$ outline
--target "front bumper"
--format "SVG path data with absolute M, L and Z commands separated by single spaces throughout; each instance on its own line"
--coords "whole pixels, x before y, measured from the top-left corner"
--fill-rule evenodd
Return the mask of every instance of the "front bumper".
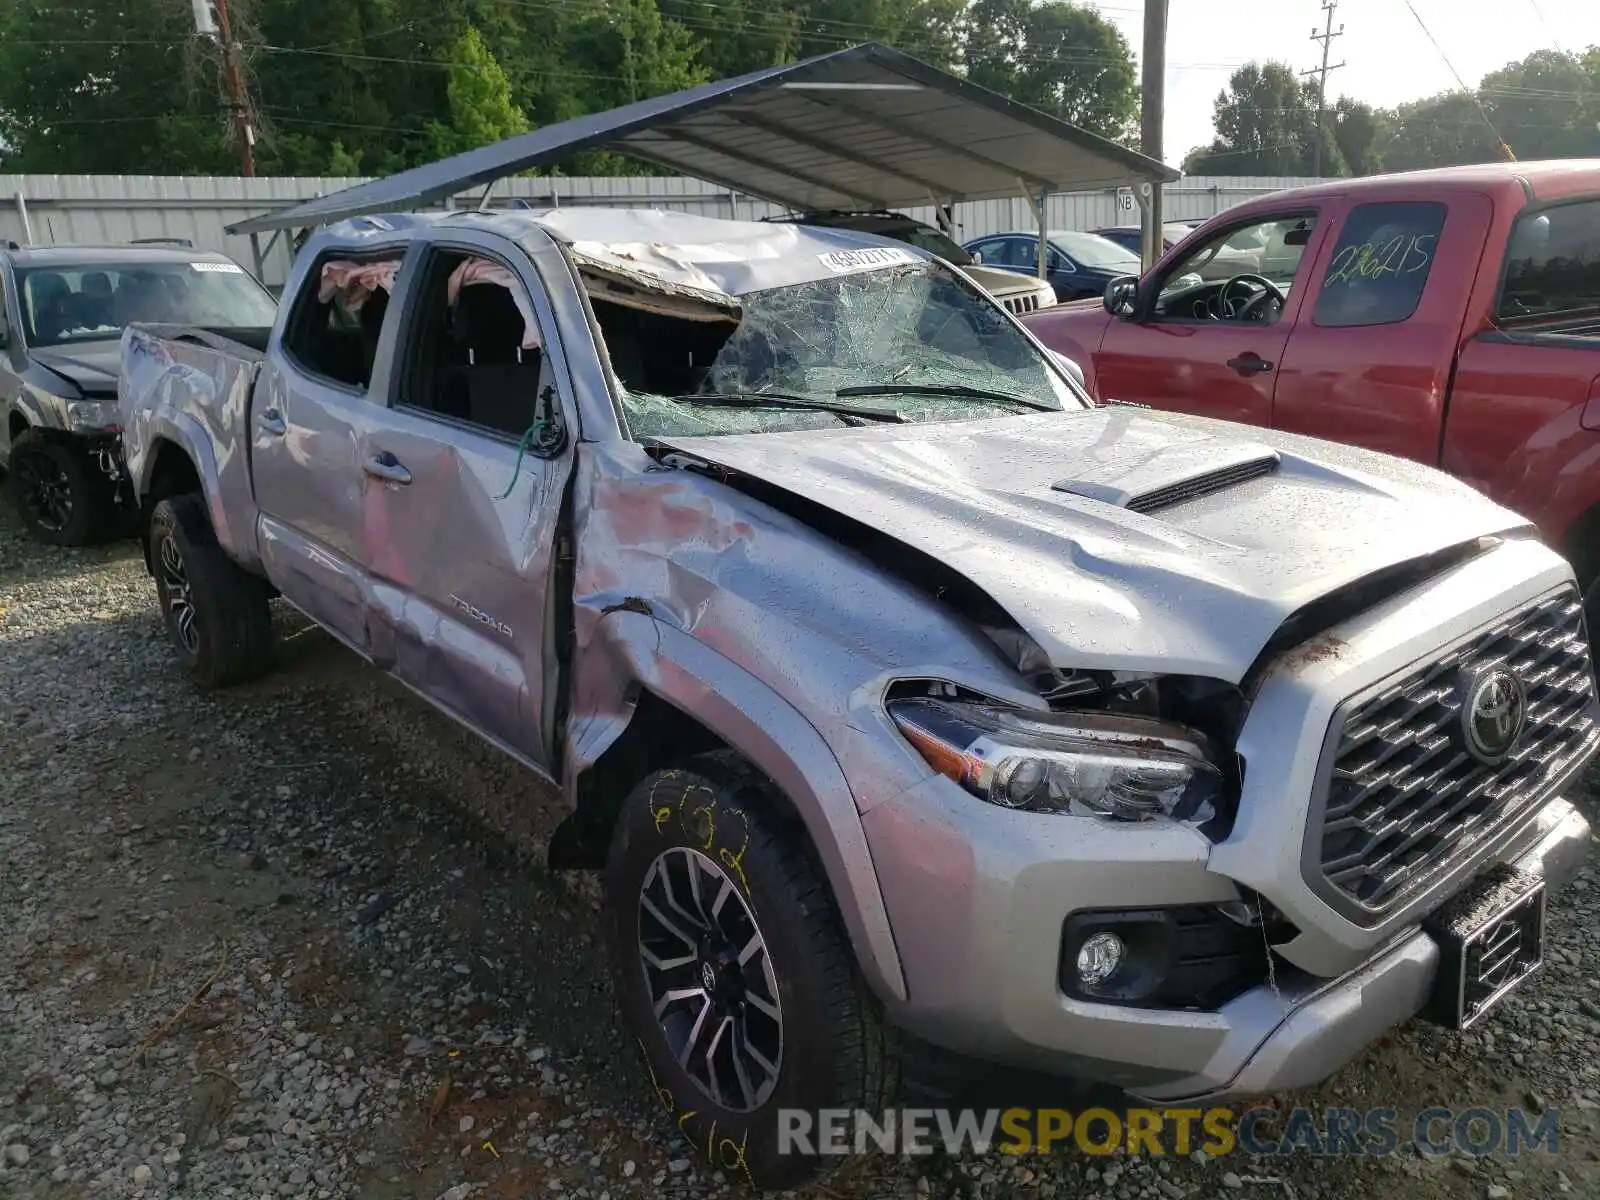
M 1324 1080 L 1389 1029 L 1415 1015 L 1431 997 L 1439 962 L 1439 946 L 1429 934 L 1419 930 L 1406 934 L 1360 969 L 1297 997 L 1293 1007 L 1258 1041 L 1259 1031 L 1240 1029 L 1239 1036 L 1224 1045 L 1204 1069 L 1187 1078 L 1147 1087 L 1139 1093 L 1147 1099 L 1165 1101 L 1253 1096 L 1316 1084 Z M 1549 802 L 1538 814 L 1531 830 L 1536 838 L 1532 847 L 1507 861 L 1543 878 L 1549 890 L 1558 889 L 1576 874 L 1588 851 L 1592 832 L 1586 819 L 1565 799 Z
M 1430 997 L 1440 958 L 1437 943 L 1416 925 L 1400 932 L 1360 966 L 1331 981 L 1280 963 L 1274 983 L 1252 988 L 1212 1012 L 1135 1008 L 1074 1000 L 1062 994 L 1057 980 L 1062 919 L 1088 891 L 1104 907 L 1175 905 L 1236 899 L 1233 885 L 1204 871 L 1206 844 L 1185 829 L 1099 826 L 1094 822 L 983 811 L 993 836 L 974 840 L 960 810 L 982 804 L 940 779 L 866 813 L 867 828 L 907 975 L 909 1001 L 890 1009 L 895 1023 L 936 1046 L 981 1061 L 1104 1081 L 1156 1102 L 1251 1096 L 1314 1084 L 1328 1077 L 1382 1034 L 1416 1014 Z M 1552 892 L 1577 873 L 1591 842 L 1590 824 L 1567 800 L 1555 797 L 1538 809 L 1495 858 L 1541 876 Z M 1052 834 L 1074 839 L 1070 854 L 1052 859 Z M 1119 854 L 1083 842 L 1120 839 Z

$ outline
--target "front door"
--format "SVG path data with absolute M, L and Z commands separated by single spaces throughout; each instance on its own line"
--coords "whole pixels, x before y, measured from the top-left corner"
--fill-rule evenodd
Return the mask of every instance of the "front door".
M 549 346 L 550 310 L 531 270 L 519 272 L 485 248 L 466 243 L 429 246 L 406 293 L 406 311 L 397 336 L 407 352 L 397 359 L 385 420 L 355 444 L 361 473 L 362 565 L 371 581 L 370 630 L 374 660 L 448 712 L 527 762 L 547 766 L 552 722 L 543 675 L 555 620 L 551 582 L 557 533 L 571 461 Z
M 251 464 L 259 515 L 258 545 L 269 576 L 288 600 L 358 651 L 369 654 L 366 620 L 366 582 L 361 564 L 362 479 L 355 448 L 384 415 L 381 396 L 368 397 L 376 351 L 376 330 L 381 326 L 387 295 L 321 286 L 349 274 L 351 263 L 334 252 L 312 265 L 291 310 L 281 340 L 281 357 L 271 357 L 255 388 L 250 409 Z M 393 251 L 387 261 L 398 262 L 401 252 Z
M 1262 216 L 1220 229 L 1146 277 L 1135 312 L 1110 322 L 1095 361 L 1098 397 L 1270 427 L 1277 370 L 1300 308 L 1303 277 L 1324 231 L 1316 210 Z M 1247 255 L 1239 247 L 1270 240 L 1283 248 L 1273 259 Z M 1226 278 L 1215 278 L 1220 262 L 1232 263 L 1225 271 Z

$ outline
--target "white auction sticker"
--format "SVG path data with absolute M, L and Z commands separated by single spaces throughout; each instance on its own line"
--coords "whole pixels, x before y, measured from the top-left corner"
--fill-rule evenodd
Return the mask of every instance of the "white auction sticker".
M 190 262 L 191 268 L 201 273 L 243 273 L 242 268 L 234 263 L 224 262 Z
M 818 255 L 819 262 L 829 270 L 840 273 L 914 263 L 919 260 L 910 251 L 893 248 L 880 248 L 875 247 L 850 250 L 838 250 Z

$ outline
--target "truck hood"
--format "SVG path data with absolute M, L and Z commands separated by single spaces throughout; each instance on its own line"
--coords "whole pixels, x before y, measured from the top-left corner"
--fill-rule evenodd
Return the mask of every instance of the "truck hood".
M 86 342 L 72 346 L 31 349 L 30 354 L 33 361 L 80 388 L 85 396 L 112 396 L 116 395 L 120 356 L 120 341 Z
M 935 559 L 977 585 L 1031 635 L 1056 667 L 1194 674 L 1238 683 L 1286 618 L 1312 601 L 1379 571 L 1489 535 L 1526 527 L 1526 521 L 1439 472 L 1390 457 L 1310 439 L 1187 416 L 1104 409 L 932 424 L 663 439 L 675 451 L 738 476 L 750 477 L 848 517 Z
M 987 292 L 998 297 L 1028 293 L 1049 285 L 1035 275 L 1026 275 L 1001 268 L 974 263 L 960 267 L 962 271 Z

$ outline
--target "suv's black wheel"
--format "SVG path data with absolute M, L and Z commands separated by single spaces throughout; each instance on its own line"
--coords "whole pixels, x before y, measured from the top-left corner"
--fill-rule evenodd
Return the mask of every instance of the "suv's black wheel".
M 28 532 L 36 539 L 54 545 L 86 545 L 117 533 L 114 509 L 115 488 L 89 455 L 62 441 L 50 440 L 38 430 L 23 431 L 12 444 L 10 458 L 10 482 L 16 507 Z
M 271 620 L 265 584 L 235 564 L 217 543 L 202 496 L 187 494 L 160 500 L 152 514 L 149 531 L 149 559 L 169 636 L 182 661 L 199 684 L 218 687 L 262 672 L 271 661 Z
M 761 1188 L 791 1188 L 818 1174 L 828 1161 L 783 1145 L 778 1110 L 878 1109 L 889 1100 L 888 1063 L 881 1017 L 859 979 L 827 885 L 802 833 L 775 820 L 783 808 L 770 783 L 734 754 L 722 752 L 646 777 L 629 795 L 618 818 L 605 877 L 606 909 L 617 995 L 625 1024 L 639 1043 L 658 1095 L 677 1127 L 709 1164 Z

